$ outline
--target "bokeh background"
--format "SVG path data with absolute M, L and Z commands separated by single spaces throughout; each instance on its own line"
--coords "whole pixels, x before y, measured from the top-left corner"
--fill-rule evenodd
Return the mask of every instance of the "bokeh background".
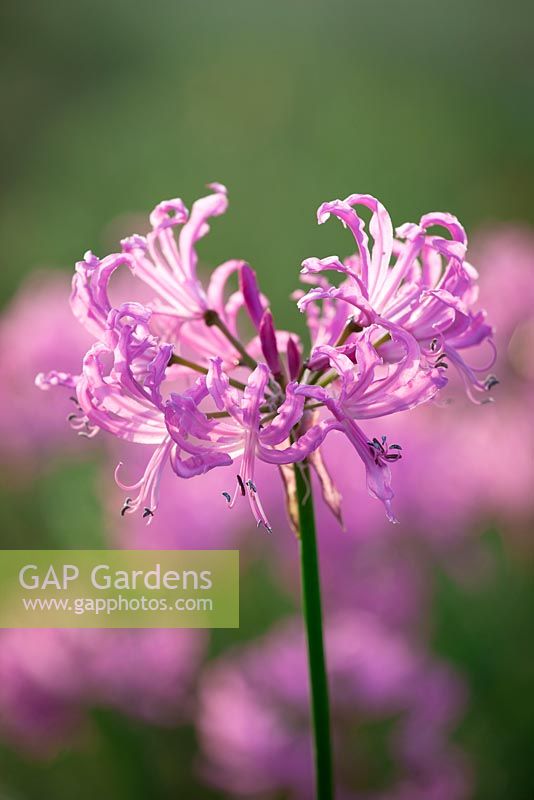
M 451 210 L 465 223 L 473 244 L 471 259 L 481 271 L 482 301 L 496 320 L 500 353 L 495 406 L 474 409 L 463 396 L 395 426 L 414 454 L 396 483 L 402 521 L 392 534 L 371 501 L 360 490 L 361 474 L 338 470 L 346 503 L 346 533 L 319 509 L 326 603 L 332 618 L 332 659 L 343 698 L 335 725 L 344 744 L 339 755 L 349 798 L 528 800 L 534 796 L 534 700 L 533 424 L 534 264 L 534 70 L 532 5 L 524 0 L 377 3 L 343 0 L 258 3 L 250 0 L 39 2 L 3 2 L 0 13 L 1 98 L 0 295 L 1 547 L 182 546 L 240 547 L 243 561 L 241 629 L 190 638 L 179 632 L 163 638 L 0 635 L 0 796 L 7 798 L 147 798 L 298 797 L 291 769 L 276 771 L 282 760 L 299 763 L 291 748 L 302 734 L 298 637 L 286 631 L 298 607 L 296 553 L 275 482 L 267 494 L 279 522 L 271 539 L 251 528 L 246 516 L 229 518 L 216 504 L 218 485 L 169 482 L 161 518 L 150 530 L 117 517 L 120 500 L 111 484 L 116 453 L 104 444 L 73 441 L 60 403 L 32 387 L 35 371 L 74 367 L 85 344 L 65 305 L 72 265 L 88 247 L 104 256 L 124 234 L 143 228 L 148 211 L 161 199 L 180 195 L 189 205 L 213 179 L 229 185 L 230 209 L 201 246 L 205 267 L 239 256 L 254 265 L 280 324 L 304 331 L 303 320 L 287 297 L 297 285 L 299 264 L 307 255 L 348 254 L 352 245 L 339 226 L 316 227 L 314 213 L 321 201 L 359 191 L 380 196 L 398 225 L 431 210 Z M 416 698 L 399 675 L 399 662 L 424 691 Z M 330 455 L 334 473 L 351 456 L 335 449 Z M 426 685 L 416 670 L 449 675 Z M 347 645 L 368 642 L 364 656 Z

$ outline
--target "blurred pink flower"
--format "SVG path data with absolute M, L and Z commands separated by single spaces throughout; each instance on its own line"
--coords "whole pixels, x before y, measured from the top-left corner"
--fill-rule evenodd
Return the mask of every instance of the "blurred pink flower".
M 473 254 L 479 267 L 481 287 L 495 323 L 496 339 L 499 345 L 498 352 L 498 360 L 506 363 L 508 355 L 506 348 L 502 351 L 501 346 L 510 344 L 513 339 L 516 328 L 534 317 L 534 230 L 526 225 L 503 224 L 481 229 L 473 238 Z
M 82 357 L 90 342 L 90 336 L 80 327 L 73 327 L 68 306 L 69 278 L 58 272 L 35 272 L 25 280 L 0 319 L 0 360 L 2 364 L 2 380 L 0 384 L 0 458 L 11 463 L 23 465 L 27 468 L 41 466 L 43 457 L 50 453 L 62 450 L 76 451 L 80 449 L 80 438 L 74 437 L 65 418 L 75 409 L 67 393 L 54 392 L 44 396 L 36 394 L 34 384 L 36 372 L 42 369 L 50 370 L 58 366 L 66 372 L 78 372 Z
M 331 687 L 337 797 L 347 800 L 420 800 L 458 800 L 468 796 L 468 778 L 463 759 L 448 739 L 463 706 L 465 690 L 447 666 L 434 661 L 397 634 L 392 634 L 372 615 L 350 612 L 327 619 L 326 643 Z M 306 800 L 313 795 L 312 764 L 308 733 L 308 695 L 304 638 L 298 623 L 291 622 L 271 631 L 264 639 L 219 660 L 209 667 L 201 684 L 198 728 L 204 753 L 204 775 L 217 786 L 235 796 L 272 798 L 282 795 L 295 800 Z M 380 775 L 372 775 L 364 754 L 358 752 L 367 725 L 391 722 L 391 730 L 386 735 L 386 747 L 395 769 L 392 785 L 383 785 L 384 762 L 380 762 Z
M 94 707 L 111 708 L 156 725 L 173 725 L 189 717 L 192 710 L 191 691 L 193 680 L 205 650 L 206 636 L 202 630 L 90 630 L 19 630 L 3 631 L 0 636 L 0 735 L 15 746 L 41 756 L 51 756 L 68 743 L 71 737 L 81 735 L 87 722 L 87 711 Z

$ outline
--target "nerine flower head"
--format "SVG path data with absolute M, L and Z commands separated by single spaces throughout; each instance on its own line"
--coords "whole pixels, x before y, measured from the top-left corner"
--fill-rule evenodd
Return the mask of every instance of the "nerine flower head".
M 76 267 L 71 303 L 74 314 L 95 338 L 77 376 L 57 371 L 38 378 L 39 386 L 66 385 L 77 403 L 70 420 L 79 433 L 92 436 L 100 429 L 148 448 L 145 473 L 131 484 L 123 483 L 122 466 L 116 480 L 128 493 L 121 513 L 140 511 L 149 523 L 156 510 L 162 473 L 168 465 L 180 479 L 192 479 L 218 468 L 229 470 L 228 489 L 222 493 L 229 508 L 246 499 L 258 526 L 272 530 L 256 478 L 256 460 L 277 466 L 285 482 L 290 510 L 295 468 L 308 461 L 317 473 L 325 500 L 340 519 L 339 496 L 321 456 L 320 447 L 331 431 L 346 435 L 365 467 L 369 494 L 383 502 L 389 520 L 396 521 L 392 509 L 391 467 L 402 458 L 402 446 L 388 441 L 386 429 L 363 431 L 362 424 L 429 402 L 446 383 L 447 358 L 458 366 L 476 388 L 483 388 L 458 352 L 491 337 L 482 313 L 470 310 L 475 297 L 475 273 L 465 262 L 465 233 L 450 215 L 426 215 L 419 226 L 403 226 L 403 241 L 394 240 L 388 212 L 373 197 L 358 195 L 320 207 L 320 219 L 335 213 L 354 233 L 360 253 L 345 263 L 336 258 L 305 261 L 305 278 L 316 284 L 298 303 L 307 312 L 312 334 L 312 351 L 306 359 L 298 335 L 277 330 L 267 297 L 260 292 L 254 271 L 244 260 L 228 260 L 215 269 L 206 285 L 197 272 L 196 242 L 208 232 L 208 220 L 227 210 L 226 190 L 219 184 L 212 184 L 213 193 L 195 203 L 189 215 L 181 199 L 160 203 L 151 216 L 152 233 L 123 240 L 121 253 L 98 259 L 89 251 Z M 123 264 L 155 294 L 151 300 L 131 299 L 114 307 L 108 291 L 112 274 Z M 362 221 L 352 207 L 361 202 L 372 210 L 370 230 L 375 244 L 370 251 Z M 346 275 L 341 287 L 331 286 L 321 272 L 334 269 Z M 452 238 L 429 235 L 427 227 L 444 224 Z

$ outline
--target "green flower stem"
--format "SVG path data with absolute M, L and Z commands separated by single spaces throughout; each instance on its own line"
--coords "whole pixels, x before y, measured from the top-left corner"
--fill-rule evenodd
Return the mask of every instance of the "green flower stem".
M 170 359 L 168 365 L 181 365 L 201 374 L 206 375 L 209 369 L 175 354 L 173 354 Z M 229 378 L 230 385 L 238 389 L 243 390 L 246 388 L 244 383 Z
M 242 344 L 231 332 L 216 311 L 212 310 L 207 310 L 204 315 L 204 321 L 208 327 L 217 327 L 233 346 L 241 356 L 242 365 L 249 367 L 253 371 L 257 366 L 257 362 L 250 356 L 245 348 Z
M 300 532 L 299 540 L 301 571 L 303 614 L 306 628 L 310 687 L 316 786 L 316 800 L 333 800 L 333 785 L 328 688 L 324 648 L 319 570 L 315 521 L 309 466 L 305 463 L 295 466 L 296 489 Z

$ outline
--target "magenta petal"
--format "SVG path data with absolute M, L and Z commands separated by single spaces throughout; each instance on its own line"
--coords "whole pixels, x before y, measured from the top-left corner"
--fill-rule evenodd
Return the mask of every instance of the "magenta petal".
M 297 379 L 300 373 L 302 365 L 302 361 L 300 352 L 295 340 L 289 336 L 287 344 L 287 359 L 289 376 L 292 381 Z
M 262 316 L 259 328 L 260 339 L 264 356 L 271 371 L 274 375 L 278 375 L 282 373 L 272 314 L 270 310 L 266 310 Z
M 256 328 L 259 328 L 264 309 L 255 272 L 251 268 L 248 264 L 244 263 L 239 270 L 239 286 L 249 315 Z

